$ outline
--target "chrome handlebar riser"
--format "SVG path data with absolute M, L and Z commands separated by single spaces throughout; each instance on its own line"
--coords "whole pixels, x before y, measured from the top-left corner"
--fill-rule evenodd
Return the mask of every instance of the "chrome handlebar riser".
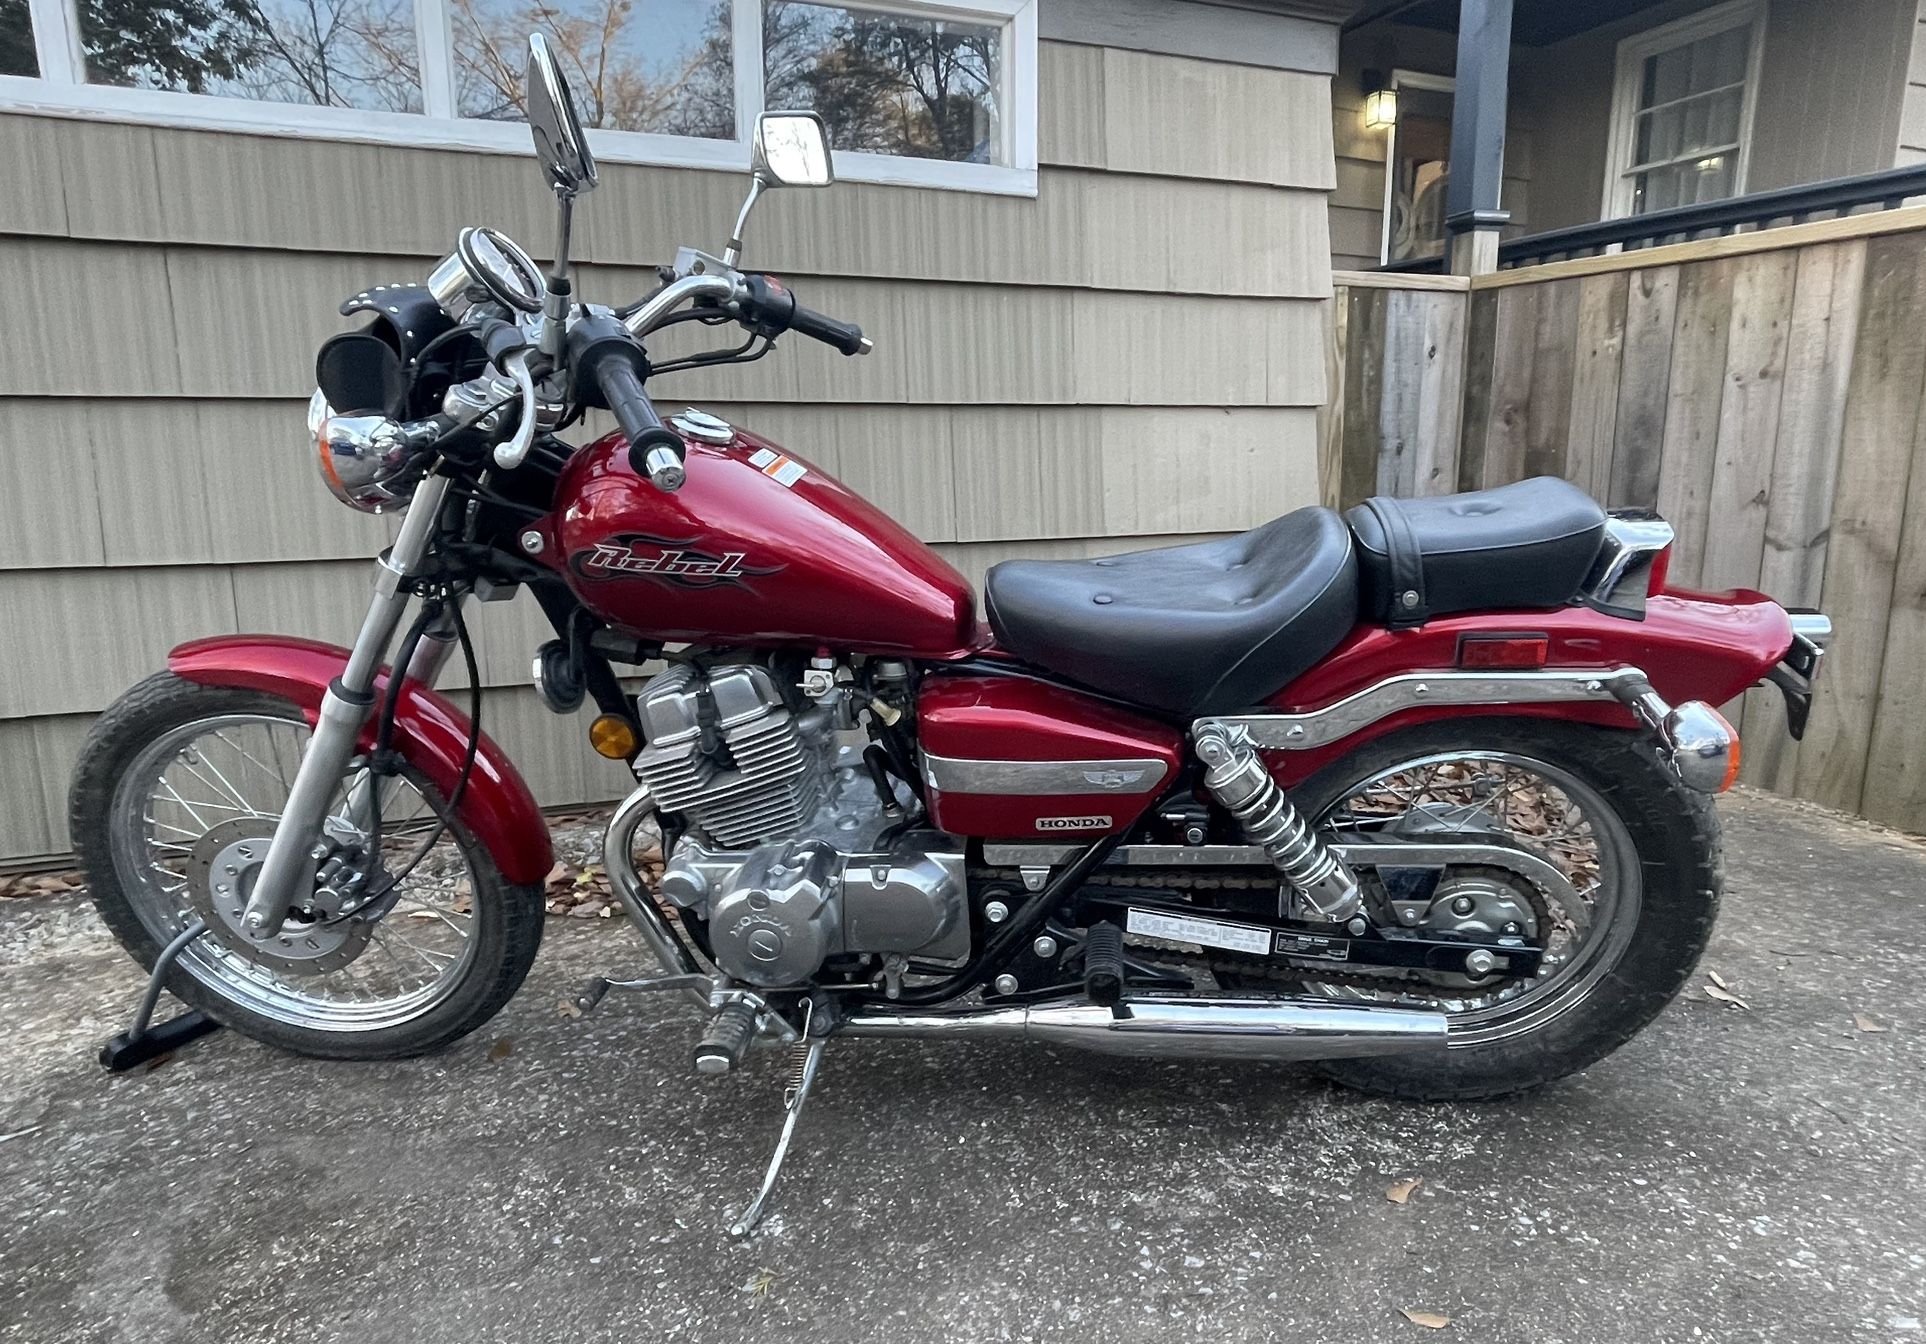
M 737 299 L 739 282 L 734 275 L 696 274 L 682 277 L 668 284 L 622 321 L 630 333 L 639 338 L 655 330 L 669 314 L 684 303 L 699 297 L 708 297 L 727 303 Z

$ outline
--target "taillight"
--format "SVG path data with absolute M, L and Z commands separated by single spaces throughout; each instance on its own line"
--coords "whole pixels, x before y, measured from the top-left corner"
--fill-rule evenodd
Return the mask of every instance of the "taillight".
M 1545 667 L 1549 657 L 1549 636 L 1541 634 L 1467 634 L 1460 638 L 1457 651 L 1456 666 L 1465 669 L 1535 669 Z

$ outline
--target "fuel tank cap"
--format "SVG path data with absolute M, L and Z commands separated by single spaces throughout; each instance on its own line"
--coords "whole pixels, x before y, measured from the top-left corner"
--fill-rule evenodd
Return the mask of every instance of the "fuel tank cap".
M 678 432 L 689 438 L 713 445 L 725 446 L 734 442 L 736 435 L 735 428 L 722 419 L 694 408 L 689 408 L 671 418 L 671 423 Z

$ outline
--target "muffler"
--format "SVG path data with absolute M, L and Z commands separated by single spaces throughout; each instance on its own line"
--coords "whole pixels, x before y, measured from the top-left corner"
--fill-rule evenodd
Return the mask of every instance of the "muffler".
M 1303 999 L 1222 999 L 1183 997 L 1139 997 L 1111 1007 L 1080 1001 L 1023 1006 L 991 1007 L 960 1013 L 858 1013 L 841 1026 L 840 1035 L 955 1040 L 975 1037 L 1011 1037 L 1114 1055 L 1283 1061 L 1315 1060 L 1442 1050 L 1448 1042 L 1445 1013 Z

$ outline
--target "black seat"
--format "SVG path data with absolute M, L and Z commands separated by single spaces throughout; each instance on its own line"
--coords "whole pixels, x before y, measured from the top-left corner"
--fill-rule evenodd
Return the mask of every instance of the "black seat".
M 1357 574 L 1350 532 L 1336 511 L 1306 507 L 1250 532 L 1218 541 L 1076 561 L 1010 561 L 993 566 L 986 577 L 986 605 L 991 624 L 1003 646 L 1024 660 L 1120 699 L 1188 716 L 1230 711 L 1255 705 L 1315 663 L 1343 638 L 1357 620 Z
M 1540 477 L 1488 490 L 1422 499 L 1373 498 L 1344 515 L 1354 534 L 1362 583 L 1361 610 L 1367 620 L 1399 626 L 1418 625 L 1428 617 L 1473 610 L 1559 607 L 1573 600 L 1581 589 L 1603 544 L 1606 516 L 1601 506 L 1582 490 L 1559 478 Z

